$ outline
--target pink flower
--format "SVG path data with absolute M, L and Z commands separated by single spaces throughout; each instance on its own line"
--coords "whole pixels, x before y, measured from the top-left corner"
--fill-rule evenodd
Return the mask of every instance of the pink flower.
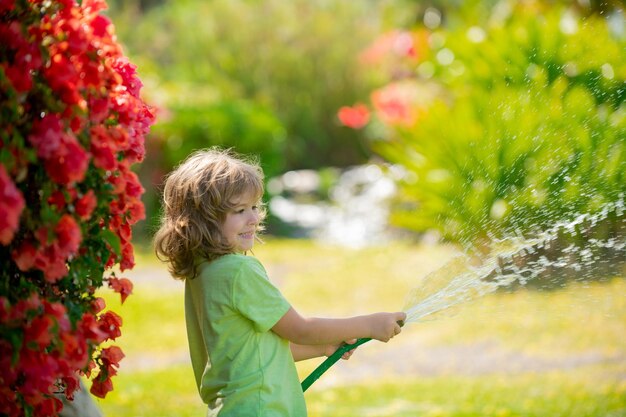
M 407 31 L 397 30 L 393 30 L 380 36 L 366 49 L 362 52 L 360 58 L 362 62 L 371 65 L 376 65 L 386 59 L 395 57 L 400 58 L 407 57 L 413 59 L 418 58 L 418 49 L 425 46 L 423 40 L 424 34 L 420 32 L 414 34 Z
M 370 117 L 370 113 L 368 108 L 363 104 L 359 103 L 351 107 L 345 106 L 340 108 L 338 113 L 338 117 L 341 123 L 346 126 L 354 129 L 358 129 L 362 128 L 368 124 Z
M 25 206 L 25 202 L 21 192 L 17 188 L 7 173 L 4 165 L 0 164 L 0 244 L 7 245 L 11 242 L 18 229 L 21 213 Z
M 136 74 L 136 66 L 130 63 L 127 58 L 123 57 L 119 57 L 112 65 L 115 70 L 121 75 L 123 84 L 127 89 L 130 94 L 134 97 L 139 97 L 139 91 L 143 85 L 139 79 Z
M 379 117 L 384 123 L 391 124 L 408 126 L 413 125 L 417 118 L 416 95 L 416 87 L 408 83 L 399 83 L 390 84 L 373 92 L 371 96 L 372 103 Z

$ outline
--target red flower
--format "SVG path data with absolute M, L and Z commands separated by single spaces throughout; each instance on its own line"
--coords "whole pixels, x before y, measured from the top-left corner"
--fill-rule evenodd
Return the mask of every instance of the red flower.
M 62 256 L 68 256 L 76 253 L 82 240 L 80 227 L 71 215 L 66 214 L 62 216 L 59 222 L 55 228 L 55 232 L 58 238 L 58 246 Z
M 40 298 L 36 293 L 32 293 L 28 298 L 19 300 L 11 310 L 11 320 L 22 320 L 26 317 L 26 313 L 30 311 L 37 310 L 41 307 L 42 303 Z
M 68 365 L 68 373 L 73 369 L 83 369 L 86 365 L 89 359 L 87 343 L 87 338 L 80 334 L 74 334 L 67 332 L 61 334 L 62 351 L 64 358 Z
M 75 202 L 75 211 L 78 216 L 83 220 L 87 220 L 90 218 L 93 211 L 97 205 L 97 200 L 95 194 L 93 190 L 89 190 L 88 192 Z
M 44 398 L 39 402 L 35 408 L 35 415 L 40 416 L 54 416 L 58 415 L 57 413 L 63 409 L 63 405 L 62 401 L 57 398 L 52 396 L 49 396 Z
M 92 307 L 91 311 L 95 314 L 99 313 L 99 312 L 103 311 L 106 306 L 106 303 L 104 299 L 100 297 L 98 297 L 94 299 L 92 303 Z
M 37 151 L 37 156 L 44 159 L 47 159 L 53 156 L 58 151 L 61 146 L 63 134 L 63 130 L 60 115 L 48 113 L 42 119 L 36 119 L 33 123 L 31 133 L 28 138 Z
M 44 74 L 50 86 L 67 105 L 71 105 L 79 103 L 81 99 L 76 81 L 74 81 L 80 79 L 75 67 L 70 60 L 61 53 L 56 53 L 51 56 L 48 67 L 44 70 Z
M 139 221 L 145 219 L 146 215 L 145 214 L 145 207 L 141 201 L 136 199 L 131 201 L 128 207 L 128 211 L 129 215 L 128 221 L 130 224 L 134 224 Z
M 122 326 L 122 318 L 118 315 L 112 311 L 107 311 L 106 313 L 102 314 L 99 318 L 98 322 L 100 330 L 107 335 L 110 339 L 114 340 L 121 335 L 120 327 Z
M 367 125 L 370 118 L 370 114 L 368 108 L 364 105 L 359 103 L 352 107 L 345 106 L 341 107 L 338 113 L 338 117 L 341 123 L 346 126 L 355 129 L 359 129 Z
M 22 68 L 14 66 L 3 65 L 5 74 L 12 84 L 14 89 L 18 92 L 25 92 L 29 91 L 32 87 L 32 79 L 30 73 Z
M 101 359 L 105 362 L 109 363 L 115 366 L 119 366 L 119 363 L 125 356 L 122 349 L 117 346 L 110 346 L 110 347 L 103 349 L 101 355 Z
M 120 262 L 120 271 L 128 270 L 133 268 L 135 264 L 134 260 L 134 256 L 132 244 L 129 242 L 122 242 L 122 258 Z
M 74 399 L 74 393 L 79 389 L 80 385 L 79 379 L 77 375 L 71 375 L 63 378 L 62 377 L 62 381 L 65 387 L 65 394 L 67 399 L 71 401 Z
M 119 279 L 111 276 L 108 280 L 109 282 L 109 287 L 113 289 L 116 292 L 120 294 L 121 298 L 121 303 L 123 304 L 126 298 L 132 293 L 133 285 L 131 281 L 126 278 Z
M 93 155 L 95 166 L 104 170 L 110 171 L 116 168 L 117 164 L 115 153 L 113 149 L 112 140 L 110 134 L 104 126 L 99 125 L 91 128 L 90 132 L 91 138 L 91 146 L 90 150 Z
M 0 323 L 3 323 L 8 319 L 10 306 L 9 301 L 5 298 L 7 297 L 0 297 Z
M 7 245 L 11 242 L 18 228 L 20 216 L 25 205 L 24 199 L 21 193 L 9 177 L 5 169 L 4 165 L 0 164 L 0 244 Z
M 36 249 L 29 241 L 24 241 L 21 245 L 12 252 L 12 258 L 18 267 L 22 271 L 27 271 L 31 269 L 35 264 L 37 253 Z
M 93 380 L 92 385 L 90 389 L 90 393 L 97 397 L 101 398 L 105 398 L 107 393 L 113 390 L 113 385 L 110 378 L 103 379 L 97 378 Z
M 19 365 L 22 371 L 21 379 L 23 380 L 19 387 L 19 391 L 24 395 L 31 396 L 36 404 L 42 400 L 45 394 L 50 394 L 55 380 L 55 376 L 59 369 L 58 361 L 51 355 L 40 349 L 35 350 L 23 347 L 20 352 Z
M 59 190 L 55 190 L 52 194 L 48 199 L 48 204 L 56 208 L 57 211 L 60 212 L 64 209 L 66 204 L 65 195 Z
M 126 186 L 125 190 L 127 196 L 135 198 L 140 198 L 144 191 L 145 191 L 140 182 L 137 175 L 133 172 L 127 169 L 124 173 L 124 178 L 126 182 Z
M 0 63 L 4 73 L 17 93 L 27 93 L 32 87 L 33 83 L 31 70 L 39 69 L 42 64 L 41 54 L 37 46 L 28 42 L 21 33 L 21 29 L 18 22 L 12 22 L 9 24 L 4 23 L 0 24 L 0 42 L 7 50 L 11 51 L 13 56 L 11 63 L 5 62 Z M 0 9 L 5 8 L 0 5 Z M 15 6 L 11 5 L 11 8 Z
M 15 5 L 14 6 L 15 0 L 0 0 L 0 12 L 11 11 L 14 9 Z
M 92 21 L 90 25 L 92 29 L 95 36 L 99 37 L 110 36 L 109 31 L 112 26 L 110 20 L 104 16 L 98 14 Z M 88 7 L 86 3 L 88 2 L 84 0 L 83 5 L 84 7 Z M 88 3 L 95 3 L 95 1 L 92 1 Z
M 92 128 L 94 129 L 103 127 L 98 124 L 102 122 L 109 116 L 109 102 L 107 98 L 99 98 L 91 97 L 88 104 L 89 112 L 89 119 L 93 124 L 97 124 Z
M 43 271 L 46 281 L 53 284 L 68 274 L 68 269 L 66 263 L 66 255 L 62 253 L 57 244 L 51 244 L 53 245 L 42 246 L 37 252 L 35 259 L 35 267 L 40 270 Z
M 55 319 L 57 323 L 59 330 L 64 332 L 70 330 L 70 324 L 65 306 L 63 304 L 56 302 L 50 302 L 46 301 L 44 305 L 44 312 L 49 316 Z
M 95 316 L 89 313 L 85 313 L 79 323 L 79 327 L 85 339 L 92 342 L 100 343 L 107 339 L 107 334 L 101 330 L 100 325 Z
M 65 134 L 60 147 L 45 162 L 46 170 L 53 181 L 61 185 L 69 185 L 83 180 L 89 163 L 89 155 L 80 145 L 73 136 L 69 134 Z
M 107 182 L 113 186 L 112 193 L 115 194 L 120 194 L 124 191 L 126 186 L 126 182 L 122 175 L 118 173 L 118 175 L 112 174 L 114 175 L 110 175 L 107 179 Z
M 24 328 L 24 341 L 27 346 L 33 344 L 40 349 L 45 349 L 50 343 L 52 339 L 52 333 L 51 333 L 53 322 L 51 318 L 47 316 L 37 316 Z
M 112 216 L 110 222 L 110 229 L 117 233 L 117 234 L 124 243 L 130 241 L 132 234 L 132 230 L 130 224 L 126 221 L 120 216 Z

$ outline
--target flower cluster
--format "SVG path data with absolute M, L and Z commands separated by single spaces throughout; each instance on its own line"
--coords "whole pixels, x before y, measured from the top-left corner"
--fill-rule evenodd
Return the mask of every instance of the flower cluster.
M 131 226 L 146 216 L 140 199 L 144 190 L 131 166 L 144 158 L 144 138 L 155 119 L 152 110 L 140 97 L 141 81 L 116 40 L 113 25 L 101 12 L 106 6 L 105 0 L 2 0 L 0 6 L 0 260 L 0 406 L 0 415 L 56 416 L 62 405 L 52 393 L 62 391 L 69 400 L 78 387 L 79 374 L 93 376 L 91 393 L 103 397 L 112 389 L 111 378 L 124 355 L 117 346 L 101 347 L 102 342 L 120 337 L 121 318 L 112 311 L 104 311 L 104 301 L 94 296 L 96 290 L 106 284 L 121 295 L 123 302 L 132 291 L 132 284 L 128 279 L 116 277 L 110 269 L 118 264 L 121 271 L 134 267 Z
M 416 66 L 430 55 L 429 43 L 431 34 L 425 30 L 417 30 L 413 32 L 395 30 L 382 35 L 369 47 L 360 54 L 360 60 L 364 66 L 376 68 L 390 77 L 389 83 L 371 92 L 370 97 L 370 106 L 359 102 L 352 106 L 342 106 L 337 113 L 337 118 L 342 125 L 354 129 L 362 129 L 375 120 L 386 126 L 394 128 L 413 128 L 430 103 L 432 95 L 431 88 L 415 82 Z

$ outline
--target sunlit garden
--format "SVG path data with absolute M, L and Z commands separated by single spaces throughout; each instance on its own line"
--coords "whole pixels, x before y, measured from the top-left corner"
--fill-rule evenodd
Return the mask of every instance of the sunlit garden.
M 309 416 L 544 417 L 626 417 L 626 22 L 623 2 L 514 0 L 465 1 L 213 0 L 14 0 L 0 3 L 0 416 L 133 417 L 204 416 L 208 410 L 198 394 L 189 354 L 184 305 L 185 282 L 171 278 L 167 265 L 155 256 L 152 240 L 164 213 L 162 197 L 165 176 L 195 150 L 219 146 L 255 158 L 265 173 L 264 230 L 252 253 L 265 267 L 272 282 L 302 315 L 312 317 L 349 317 L 381 311 L 406 311 L 402 332 L 387 343 L 373 341 L 358 348 L 350 360 L 337 362 L 304 392 Z M 323 362 L 319 358 L 296 363 L 300 382 Z

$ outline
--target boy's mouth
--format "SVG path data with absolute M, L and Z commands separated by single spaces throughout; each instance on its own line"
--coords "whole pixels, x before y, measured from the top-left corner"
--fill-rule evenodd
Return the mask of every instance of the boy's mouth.
M 255 233 L 254 231 L 249 231 L 251 232 L 247 232 L 239 234 L 239 236 L 245 239 L 252 239 L 254 237 Z

